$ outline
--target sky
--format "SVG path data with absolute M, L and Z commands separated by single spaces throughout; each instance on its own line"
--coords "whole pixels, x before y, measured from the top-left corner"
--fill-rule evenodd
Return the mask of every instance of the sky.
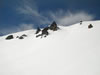
M 100 5 L 100 0 L 0 0 L 0 35 L 5 34 L 7 34 L 12 33 L 29 29 L 40 27 L 45 27 L 49 25 L 54 21 L 58 22 L 57 23 L 57 24 L 65 26 L 71 25 L 75 23 L 77 23 L 81 20 L 85 21 L 96 20 L 100 20 L 100 12 L 99 7 L 100 7 L 99 3 Z

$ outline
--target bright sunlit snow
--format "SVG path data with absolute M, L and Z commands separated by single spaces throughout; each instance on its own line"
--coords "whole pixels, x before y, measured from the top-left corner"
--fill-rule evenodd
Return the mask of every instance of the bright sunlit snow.
M 88 22 L 83 22 L 81 26 L 79 23 L 67 27 L 61 26 L 59 26 L 60 30 L 56 31 L 49 31 L 50 34 L 45 38 L 41 38 L 41 37 L 36 38 L 35 30 L 29 30 L 21 32 L 13 33 L 14 37 L 14 39 L 10 40 L 5 40 L 5 39 L 8 35 L 1 37 L 0 38 L 0 75 L 100 75 L 100 21 L 86 21 Z M 19 39 L 15 37 L 22 35 L 25 34 L 28 36 L 23 39 Z M 93 27 L 94 28 L 88 29 L 88 25 L 92 23 Z

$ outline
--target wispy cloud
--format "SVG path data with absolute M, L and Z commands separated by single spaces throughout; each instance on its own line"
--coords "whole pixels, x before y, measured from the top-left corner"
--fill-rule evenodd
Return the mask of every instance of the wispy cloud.
M 50 12 L 50 15 L 53 20 L 57 21 L 57 23 L 61 25 L 66 25 L 64 26 L 69 25 L 71 25 L 75 23 L 78 23 L 80 20 L 85 21 L 89 21 L 94 19 L 96 17 L 94 15 L 90 14 L 86 13 L 88 12 L 83 11 L 73 12 L 61 10 L 58 11 L 54 13 L 55 12 Z
M 17 12 L 27 18 L 34 21 L 36 24 L 46 24 L 50 22 L 48 19 L 48 17 L 46 17 L 40 12 L 39 11 L 35 1 L 33 0 L 33 2 L 32 3 L 28 1 L 24 0 L 23 1 L 17 9 Z M 32 0 L 30 0 L 30 1 L 31 1 Z
M 33 0 L 18 0 L 19 2 L 19 3 L 16 9 L 19 16 L 22 16 L 22 19 L 24 19 L 32 21 L 29 25 L 29 22 L 27 25 L 26 21 L 24 24 L 24 20 L 22 24 L 21 22 L 17 27 L 12 27 L 5 29 L 1 29 L 0 31 L 4 34 L 12 33 L 14 32 L 26 30 L 31 29 L 34 27 L 37 27 L 38 24 L 38 26 L 42 25 L 47 26 L 47 24 L 51 24 L 52 21 L 56 21 L 58 23 L 56 24 L 67 26 L 67 25 L 71 25 L 75 23 L 77 23 L 81 20 L 86 21 L 92 20 L 96 17 L 93 15 L 88 13 L 83 10 L 82 11 L 74 12 L 63 10 L 59 9 L 61 10 L 56 10 L 55 8 L 55 11 L 50 11 L 52 10 L 46 11 L 39 11 L 38 7 L 35 1 Z
M 17 31 L 21 31 L 28 30 L 32 29 L 34 25 L 32 24 L 20 24 L 18 28 L 17 27 Z
M 53 21 L 55 21 L 59 24 L 62 25 L 66 25 L 64 26 L 69 25 L 79 22 L 81 20 L 85 21 L 92 20 L 94 19 L 94 15 L 90 14 L 86 13 L 88 12 L 82 11 L 74 12 L 62 10 L 57 10 L 56 12 L 50 11 L 46 11 L 46 13 L 42 12 L 39 12 L 38 7 L 35 2 L 36 1 L 32 0 L 34 1 L 33 4 L 33 5 L 28 1 L 24 0 L 23 1 L 20 7 L 17 8 L 19 14 L 20 13 L 22 16 L 23 14 L 25 18 L 26 17 L 29 19 L 33 20 L 34 22 L 35 23 L 39 25 L 40 23 L 40 25 L 45 24 L 43 25 L 48 24 L 49 24 Z M 43 15 L 46 14 L 48 15 Z
M 33 26 L 35 25 L 31 24 L 23 24 L 25 23 L 18 25 L 20 26 L 15 26 L 3 29 L 0 29 L 0 36 L 1 34 L 4 35 L 12 33 L 19 32 L 21 31 L 33 29 Z

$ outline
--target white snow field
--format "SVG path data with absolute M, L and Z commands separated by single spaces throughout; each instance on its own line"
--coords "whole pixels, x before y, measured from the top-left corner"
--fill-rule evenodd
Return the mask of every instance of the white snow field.
M 35 31 L 37 30 L 30 30 L 14 33 L 13 32 L 14 38 L 15 39 L 9 40 L 5 40 L 5 39 L 8 35 L 1 37 L 0 38 L 0 75 L 100 75 L 100 21 L 86 21 L 81 25 L 78 23 L 74 25 L 63 27 L 65 26 L 59 26 L 60 28 L 60 30 L 53 32 L 54 31 L 49 31 L 50 35 L 49 35 L 45 38 L 39 38 L 41 37 L 36 38 Z M 25 34 L 28 36 L 24 38 L 26 39 L 19 39 L 15 37 L 23 34 Z M 92 23 L 93 27 L 94 28 L 88 29 L 88 25 Z

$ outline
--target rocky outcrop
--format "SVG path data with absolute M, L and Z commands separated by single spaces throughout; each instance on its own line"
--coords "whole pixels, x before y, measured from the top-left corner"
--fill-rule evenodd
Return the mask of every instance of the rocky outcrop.
M 50 33 L 48 31 L 49 27 L 47 27 L 43 29 L 41 34 L 37 35 L 36 37 L 42 36 L 40 37 L 42 38 L 44 34 L 44 38 L 45 37 Z
M 59 28 L 54 20 L 53 22 L 49 27 L 45 27 L 42 31 L 40 28 L 37 28 L 37 30 L 35 34 L 37 34 L 39 35 L 36 35 L 36 37 L 42 36 L 41 37 L 42 39 L 43 35 L 45 37 L 49 35 L 48 29 L 49 30 L 57 31 Z M 41 31 L 41 34 L 38 34 L 40 31 Z
M 22 36 L 20 36 L 19 39 L 24 39 L 24 37 Z
M 89 26 L 88 24 L 88 29 L 93 28 L 93 25 L 91 23 Z
M 50 30 L 56 31 L 60 28 L 58 28 L 56 22 L 54 20 L 53 22 L 50 26 L 50 28 L 49 26 Z
M 24 35 L 18 36 L 15 38 L 23 39 L 25 39 L 23 38 L 28 36 L 26 34 L 22 34 Z
M 13 35 L 10 35 L 6 37 L 6 40 L 10 40 L 14 38 Z
M 36 33 L 34 34 L 38 34 L 41 30 L 38 26 Z

